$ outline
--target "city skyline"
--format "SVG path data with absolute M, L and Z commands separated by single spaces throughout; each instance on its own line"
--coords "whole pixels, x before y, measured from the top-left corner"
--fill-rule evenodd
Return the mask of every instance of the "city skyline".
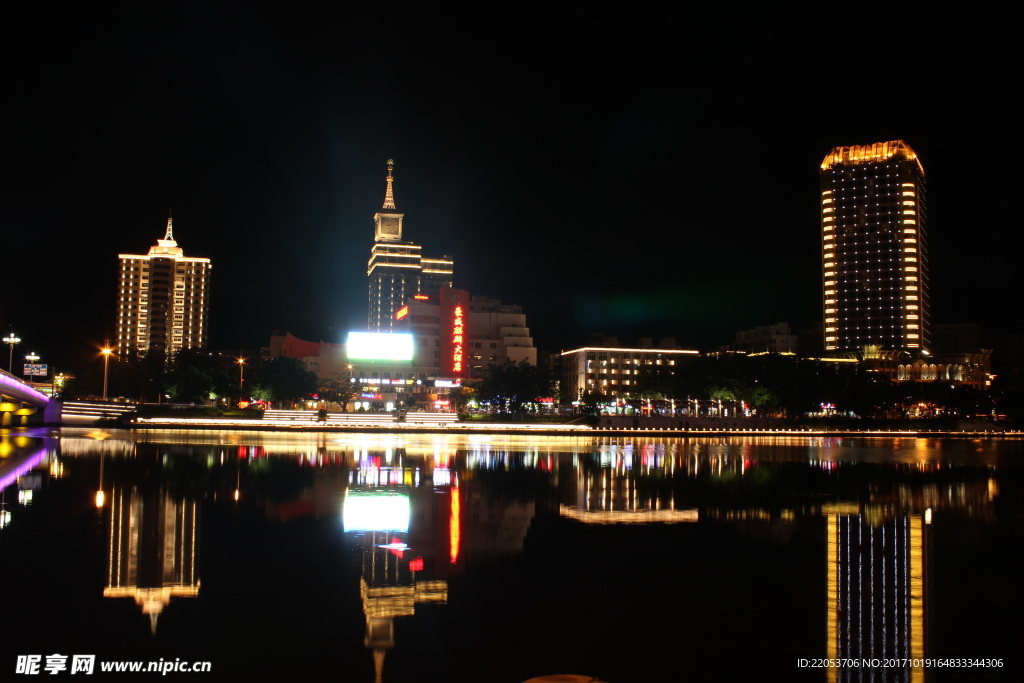
M 424 29 L 400 16 L 384 35 L 372 28 L 350 41 L 337 41 L 299 12 L 268 16 L 253 8 L 242 20 L 217 3 L 211 12 L 159 15 L 160 32 L 138 31 L 154 19 L 143 10 L 127 9 L 113 20 L 98 10 L 35 21 L 31 8 L 20 9 L 37 58 L 12 75 L 12 124 L 6 133 L 13 177 L 0 208 L 11 264 L 8 275 L 25 289 L 0 306 L 0 328 L 13 330 L 49 364 L 79 364 L 116 331 L 109 304 L 118 284 L 110 277 L 117 252 L 141 253 L 172 208 L 190 251 L 218 264 L 210 315 L 210 348 L 260 347 L 273 329 L 288 329 L 303 338 L 337 342 L 366 322 L 367 215 L 380 206 L 380 163 L 390 157 L 401 162 L 401 210 L 409 216 L 408 239 L 459 261 L 454 285 L 524 307 L 539 347 L 555 351 L 581 345 L 593 331 L 627 338 L 675 336 L 682 345 L 707 349 L 731 341 L 735 331 L 786 320 L 796 331 L 821 320 L 818 164 L 832 147 L 903 138 L 928 168 L 934 323 L 978 322 L 989 335 L 1018 329 L 1002 314 L 1013 283 L 1010 250 L 981 250 L 971 240 L 978 231 L 1008 232 L 1013 220 L 1008 203 L 977 201 L 1008 168 L 1009 156 L 998 145 L 975 142 L 977 129 L 1000 131 L 1009 126 L 1009 103 L 996 71 L 965 72 L 936 40 L 922 39 L 914 94 L 899 108 L 883 107 L 865 91 L 835 101 L 836 80 L 874 73 L 889 58 L 882 52 L 835 70 L 771 39 L 736 35 L 720 47 L 698 41 L 678 49 L 649 35 L 648 23 L 587 18 L 589 29 L 554 44 L 555 25 L 528 31 L 546 47 L 530 53 L 505 34 L 451 48 L 458 27 Z M 63 277 L 88 283 L 72 307 L 58 292 Z M 623 49 L 589 50 L 614 33 Z M 481 59 L 465 60 L 468 47 L 481 49 Z M 62 318 L 60 338 L 49 314 Z

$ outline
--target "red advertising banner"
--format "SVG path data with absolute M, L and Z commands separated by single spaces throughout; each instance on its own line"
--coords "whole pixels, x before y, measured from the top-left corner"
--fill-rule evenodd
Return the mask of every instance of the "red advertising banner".
M 470 296 L 468 291 L 449 288 L 443 288 L 440 294 L 440 355 L 441 365 L 440 372 L 443 377 L 465 379 L 468 375 L 470 354 L 468 349 L 469 341 L 469 304 Z

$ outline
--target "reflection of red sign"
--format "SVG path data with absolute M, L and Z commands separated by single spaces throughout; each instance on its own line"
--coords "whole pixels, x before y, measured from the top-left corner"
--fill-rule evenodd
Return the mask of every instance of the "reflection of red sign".
M 409 562 L 409 567 L 410 571 L 423 571 L 424 567 L 424 561 L 422 558 L 418 558 Z
M 446 288 L 441 291 L 441 312 L 442 326 L 441 341 L 442 375 L 459 379 L 467 377 L 469 365 L 468 342 L 469 291 Z

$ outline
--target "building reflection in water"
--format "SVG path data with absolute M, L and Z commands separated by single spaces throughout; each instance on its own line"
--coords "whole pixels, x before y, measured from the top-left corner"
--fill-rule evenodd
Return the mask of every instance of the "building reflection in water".
M 190 446 L 190 452 L 207 453 L 206 468 L 233 467 L 226 487 L 236 493 L 247 477 L 253 494 L 244 501 L 265 504 L 268 517 L 286 521 L 300 514 L 339 515 L 360 559 L 359 589 L 366 624 L 364 642 L 374 657 L 377 679 L 381 680 L 385 654 L 395 647 L 395 618 L 407 617 L 414 630 L 431 619 L 421 613 L 425 605 L 447 604 L 449 581 L 476 563 L 520 554 L 537 510 L 589 524 L 702 523 L 702 529 L 721 524 L 784 545 L 801 529 L 815 538 L 812 572 L 827 571 L 825 605 L 812 606 L 818 629 L 825 627 L 827 658 L 921 658 L 929 655 L 932 523 L 991 524 L 1000 487 L 997 469 L 949 466 L 923 441 L 890 444 L 890 450 L 862 448 L 853 461 L 840 459 L 841 440 L 630 439 L 538 441 L 533 445 L 502 439 L 422 439 L 417 443 L 389 437 L 346 436 L 334 442 L 321 440 L 296 451 L 238 444 L 238 462 L 226 461 L 224 445 Z M 108 579 L 105 597 L 132 597 L 155 626 L 157 617 L 173 598 L 198 595 L 198 502 L 176 498 L 166 486 L 115 486 L 108 500 Z M 281 483 L 281 470 L 260 470 L 268 477 L 253 478 L 258 463 L 293 458 L 304 474 L 286 498 L 267 495 L 260 487 Z M 132 455 L 130 441 L 89 439 L 63 441 L 65 457 L 74 453 L 80 441 L 82 454 Z M 875 680 L 924 681 L 922 669 L 875 670 Z M 828 670 L 827 681 L 846 680 L 867 672 L 855 669 Z M 821 587 L 814 587 L 814 600 L 822 600 Z
M 909 514 L 873 523 L 863 514 L 827 514 L 826 657 L 830 659 L 922 659 L 926 652 L 926 583 L 929 579 L 926 563 L 930 538 L 929 510 L 925 514 Z M 924 681 L 924 667 L 873 669 L 886 681 L 886 673 L 894 680 Z M 832 668 L 827 670 L 827 681 L 852 680 L 862 674 L 857 668 Z
M 559 478 L 560 498 L 559 515 L 589 524 L 635 524 L 697 522 L 701 516 L 696 508 L 678 506 L 672 488 L 665 490 L 655 487 L 640 487 L 642 481 L 677 475 L 679 458 L 666 452 L 666 444 L 643 443 L 639 444 L 605 444 L 598 447 L 589 457 L 573 458 L 574 462 L 564 458 L 559 464 L 566 475 Z
M 447 603 L 449 586 L 444 578 L 453 572 L 445 565 L 458 565 L 460 544 L 460 496 L 457 480 L 447 468 L 419 467 L 406 466 L 404 453 L 372 454 L 365 450 L 357 455 L 358 467 L 350 472 L 350 484 L 341 507 L 344 531 L 358 536 L 361 559 L 360 593 L 366 624 L 365 645 L 373 653 L 376 681 L 382 681 L 385 654 L 395 647 L 394 620 L 399 617 L 414 616 L 417 605 L 428 603 Z M 443 485 L 431 486 L 434 473 Z M 439 528 L 447 528 L 447 534 L 438 533 Z
M 103 592 L 104 597 L 119 598 L 132 597 L 150 621 L 151 631 L 155 635 L 158 617 L 173 598 L 197 597 L 200 589 L 199 568 L 199 501 L 177 498 L 163 485 L 147 490 L 133 485 L 115 485 L 111 495 L 107 525 L 107 584 Z

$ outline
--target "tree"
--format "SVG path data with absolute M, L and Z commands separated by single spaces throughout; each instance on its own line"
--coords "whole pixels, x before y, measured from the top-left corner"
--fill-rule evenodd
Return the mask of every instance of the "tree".
M 499 411 L 515 413 L 521 412 L 523 404 L 530 402 L 541 396 L 550 395 L 554 383 L 548 371 L 531 364 L 524 359 L 517 363 L 507 358 L 503 365 L 490 365 L 487 376 L 480 382 L 479 391 L 480 399 L 497 407 Z
M 281 356 L 260 363 L 257 369 L 254 386 L 258 385 L 268 390 L 274 402 L 283 402 L 300 400 L 317 391 L 318 380 L 316 374 L 305 369 L 305 365 L 299 360 L 285 356 Z M 255 388 L 252 395 L 256 396 Z
M 596 391 L 583 391 L 580 396 L 580 412 L 586 416 L 596 416 L 600 414 L 602 404 L 609 402 L 612 399 L 606 395 Z
M 476 393 L 477 389 L 471 386 L 464 385 L 459 387 L 455 387 L 450 390 L 448 396 L 452 406 L 457 413 L 464 413 L 471 398 Z
M 341 404 L 343 410 L 347 409 L 347 404 L 359 393 L 352 382 L 350 374 L 342 373 L 333 373 L 333 374 L 320 378 L 317 385 L 317 393 L 321 399 L 329 402 Z
M 237 392 L 237 383 L 233 374 L 233 359 L 218 353 L 213 353 L 197 348 L 179 350 L 171 358 L 167 369 L 166 380 L 169 391 L 176 401 L 200 403 L 204 401 L 212 394 L 223 397 Z

